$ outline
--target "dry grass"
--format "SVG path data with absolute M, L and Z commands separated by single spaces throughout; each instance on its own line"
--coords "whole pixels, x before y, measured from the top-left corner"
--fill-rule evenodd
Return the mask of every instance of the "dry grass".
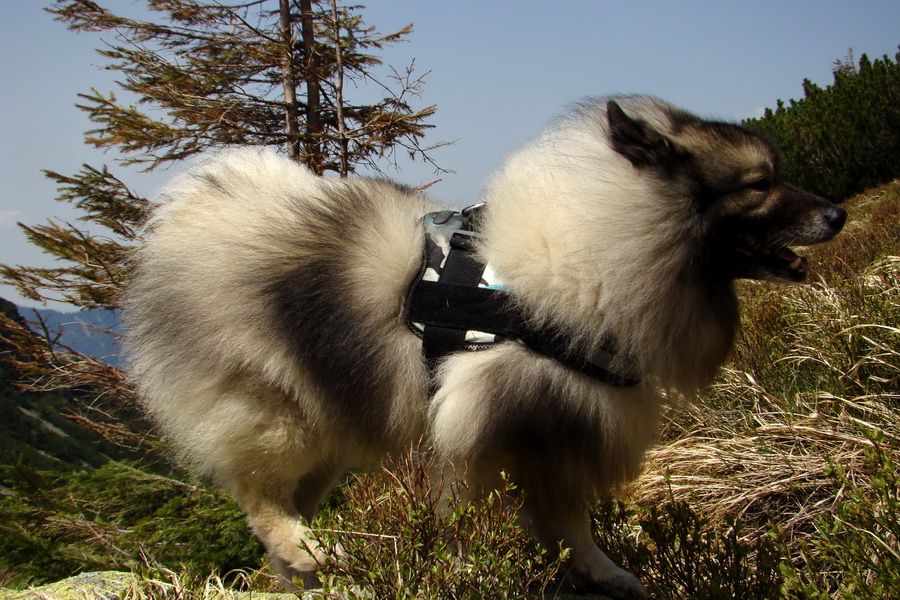
M 900 188 L 900 181 L 853 200 L 849 208 L 855 218 L 835 244 L 809 252 L 820 274 L 809 286 L 788 287 L 742 283 L 745 323 L 733 360 L 700 401 L 690 404 L 674 402 L 668 411 L 661 444 L 650 453 L 643 476 L 625 491 L 626 502 L 597 508 L 597 535 L 612 555 L 641 576 L 655 598 L 768 598 L 780 595 L 790 598 L 879 597 L 853 594 L 858 582 L 840 584 L 852 570 L 870 590 L 891 589 L 893 575 L 878 556 L 900 556 L 893 525 L 893 491 L 874 488 L 896 486 L 895 456 L 900 444 Z M 351 561 L 330 574 L 339 588 L 350 580 L 395 597 L 443 598 L 457 585 L 460 597 L 474 597 L 487 588 L 508 598 L 533 591 L 534 586 L 521 586 L 523 576 L 534 577 L 539 589 L 548 583 L 533 571 L 517 572 L 517 562 L 539 560 L 533 549 L 521 552 L 527 543 L 506 510 L 458 513 L 453 535 L 466 538 L 465 530 L 503 532 L 462 557 L 442 542 L 448 523 L 437 521 L 409 481 L 395 479 L 389 486 L 364 477 L 350 490 L 347 503 L 334 515 L 343 530 L 367 533 L 343 535 Z M 817 540 L 846 533 L 853 546 L 843 554 L 828 555 Z M 856 513 L 876 514 L 875 520 L 856 520 Z M 813 578 L 797 574 L 815 565 Z
M 859 573 L 870 589 L 892 589 L 893 576 L 879 556 L 900 558 L 891 504 L 897 479 L 894 457 L 900 445 L 900 188 L 900 181 L 855 199 L 849 206 L 853 220 L 835 243 L 809 251 L 819 273 L 809 285 L 789 287 L 743 282 L 744 326 L 733 360 L 698 403 L 673 402 L 667 413 L 661 444 L 649 453 L 644 475 L 624 492 L 626 503 L 598 506 L 596 533 L 611 555 L 641 576 L 655 598 L 773 598 L 826 598 L 853 597 L 857 583 L 839 584 L 850 572 Z M 408 512 L 417 497 L 406 484 L 384 487 L 361 479 L 340 512 L 354 523 L 340 529 L 368 532 L 349 537 L 355 558 L 350 581 L 367 580 L 387 591 L 418 573 L 448 573 L 445 548 L 432 542 L 442 536 L 425 536 L 438 555 L 396 550 L 437 526 L 428 513 Z M 462 562 L 475 566 L 500 552 L 512 558 L 499 538 Z M 828 555 L 817 540 L 846 533 L 851 547 L 841 554 Z M 497 590 L 513 584 L 484 572 L 468 581 L 475 589 L 481 582 Z M 446 597 L 446 580 L 432 587 L 421 574 L 418 589 L 426 597 Z M 512 523 L 503 521 L 504 536 L 521 536 Z M 378 556 L 385 569 L 373 569 L 364 557 Z M 799 574 L 807 566 L 816 568 L 812 579 Z M 856 519 L 862 513 L 876 515 L 875 520 Z M 415 555 L 416 569 L 403 572 Z

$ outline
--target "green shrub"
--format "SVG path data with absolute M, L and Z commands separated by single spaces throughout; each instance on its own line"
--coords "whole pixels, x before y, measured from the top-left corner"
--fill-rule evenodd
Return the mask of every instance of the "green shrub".
M 653 598 L 679 600 L 687 598 L 709 600 L 769 600 L 778 596 L 782 580 L 778 567 L 784 556 L 769 537 L 745 536 L 739 519 L 717 522 L 703 516 L 687 503 L 670 498 L 658 505 L 641 506 L 621 501 L 605 501 L 598 506 L 594 517 L 599 546 L 603 547 L 612 559 L 625 566 L 641 578 Z
M 788 597 L 815 600 L 845 599 L 900 598 L 900 475 L 893 457 L 895 450 L 883 447 L 883 436 L 879 432 L 870 434 L 873 444 L 866 452 L 863 472 L 855 475 L 837 463 L 830 472 L 841 492 L 833 511 L 823 514 L 815 523 L 816 535 L 799 541 L 799 550 L 794 561 L 781 564 L 785 579 L 785 592 Z M 788 551 L 785 540 L 781 537 L 781 546 Z
M 835 200 L 843 200 L 870 187 L 890 181 L 900 175 L 900 52 L 893 61 L 886 56 L 872 62 L 863 54 L 858 69 L 850 63 L 834 70 L 834 83 L 823 89 L 806 79 L 803 84 L 805 98 L 791 101 L 787 107 L 780 99 L 774 112 L 768 108 L 762 118 L 745 120 L 744 125 L 765 134 L 775 141 L 787 158 L 786 175 L 800 186 Z
M 448 598 L 462 600 L 542 598 L 561 568 L 566 552 L 555 558 L 532 541 L 519 526 L 516 513 L 520 505 L 514 485 L 507 480 L 503 489 L 471 503 L 461 501 L 468 491 L 428 479 L 432 464 L 411 453 L 383 475 L 371 474 L 359 476 L 345 490 L 346 502 L 337 513 L 317 518 L 317 536 L 324 547 L 330 548 L 335 560 L 324 568 L 322 575 L 325 592 L 345 593 L 347 598 L 433 600 Z

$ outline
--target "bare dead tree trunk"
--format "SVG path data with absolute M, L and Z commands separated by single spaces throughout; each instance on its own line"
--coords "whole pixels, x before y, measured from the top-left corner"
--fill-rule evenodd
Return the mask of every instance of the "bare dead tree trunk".
M 349 140 L 347 136 L 343 110 L 343 85 L 344 81 L 343 52 L 340 35 L 341 26 L 339 20 L 336 0 L 332 0 L 332 26 L 334 34 L 334 41 L 336 65 L 335 97 L 337 125 L 340 148 L 340 178 L 347 178 L 349 173 L 348 155 L 349 151 Z
M 303 76 L 306 86 L 307 101 L 306 106 L 306 162 L 311 169 L 318 174 L 323 173 L 321 142 L 322 131 L 321 102 L 321 92 L 319 78 L 318 60 L 316 54 L 314 19 L 314 15 L 312 11 L 311 0 L 299 0 L 301 16 L 301 27 L 302 41 L 305 57 L 305 66 Z M 281 0 L 284 4 L 288 0 Z
M 286 127 L 287 135 L 287 148 L 288 156 L 294 160 L 299 160 L 301 155 L 300 148 L 301 137 L 299 119 L 299 109 L 296 97 L 296 89 L 297 75 L 294 68 L 293 48 L 295 43 L 290 10 L 290 0 L 280 0 L 279 12 L 280 16 L 280 31 L 284 48 L 284 55 L 282 59 L 282 79 L 284 94 Z

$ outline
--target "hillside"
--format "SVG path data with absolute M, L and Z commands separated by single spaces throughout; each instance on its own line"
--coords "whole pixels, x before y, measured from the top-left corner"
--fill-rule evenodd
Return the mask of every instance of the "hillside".
M 788 286 L 741 282 L 743 329 L 733 357 L 711 388 L 693 403 L 675 402 L 668 408 L 661 442 L 649 454 L 643 476 L 613 501 L 597 503 L 593 533 L 609 556 L 642 578 L 654 598 L 670 600 L 719 598 L 849 600 L 900 598 L 900 257 L 900 180 L 868 191 L 845 204 L 852 217 L 837 240 L 808 251 L 814 275 L 808 285 Z M 43 583 L 86 570 L 136 570 L 142 573 L 136 599 L 160 597 L 162 589 L 177 590 L 178 598 L 207 598 L 203 592 L 233 586 L 260 592 L 277 589 L 238 508 L 224 495 L 178 473 L 161 477 L 140 464 L 111 462 L 97 470 L 46 478 L 39 495 L 0 496 L 0 578 L 5 570 L 11 585 Z M 352 475 L 312 524 L 326 548 L 341 548 L 341 561 L 325 566 L 325 595 L 376 598 L 396 597 L 399 588 L 420 599 L 445 599 L 448 580 L 473 592 L 465 598 L 530 597 L 546 582 L 545 569 L 556 567 L 530 543 L 512 515 L 516 496 L 492 495 L 484 505 L 457 507 L 450 516 L 435 514 L 421 456 L 399 456 L 400 467 L 387 477 L 377 473 Z
M 86 355 L 103 361 L 116 367 L 119 363 L 119 352 L 116 337 L 121 331 L 119 315 L 116 311 L 98 310 L 84 310 L 73 312 L 63 312 L 52 309 L 17 307 L 19 314 L 28 321 L 44 324 L 49 331 L 59 334 L 59 343 Z
M 78 425 L 66 416 L 76 411 L 77 404 L 73 395 L 57 392 L 23 392 L 14 385 L 17 376 L 7 363 L 0 361 L 0 464 L 11 464 L 23 460 L 40 470 L 66 470 L 96 468 L 112 459 L 133 458 L 133 454 L 106 441 Z M 88 325 L 86 320 L 76 327 L 82 332 L 70 331 L 68 340 L 85 351 L 90 350 L 112 355 L 102 344 L 91 346 L 81 345 L 81 340 Z M 14 304 L 0 298 L 0 312 L 14 320 L 21 321 L 22 317 Z M 56 327 L 58 323 L 68 322 L 70 317 L 54 311 L 47 311 L 47 322 Z M 105 315 L 96 315 L 98 323 L 103 322 Z M 0 352 L 9 352 L 9 347 L 0 346 Z

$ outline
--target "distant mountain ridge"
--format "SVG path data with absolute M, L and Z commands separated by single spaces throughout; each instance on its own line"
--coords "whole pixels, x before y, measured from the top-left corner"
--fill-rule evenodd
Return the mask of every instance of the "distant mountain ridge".
M 118 366 L 120 361 L 117 337 L 121 332 L 121 314 L 117 311 L 90 309 L 73 312 L 63 312 L 51 309 L 20 307 L 16 306 L 19 313 L 27 321 L 44 323 L 49 331 L 54 333 L 62 331 L 59 342 L 85 355 L 101 360 L 113 366 Z

